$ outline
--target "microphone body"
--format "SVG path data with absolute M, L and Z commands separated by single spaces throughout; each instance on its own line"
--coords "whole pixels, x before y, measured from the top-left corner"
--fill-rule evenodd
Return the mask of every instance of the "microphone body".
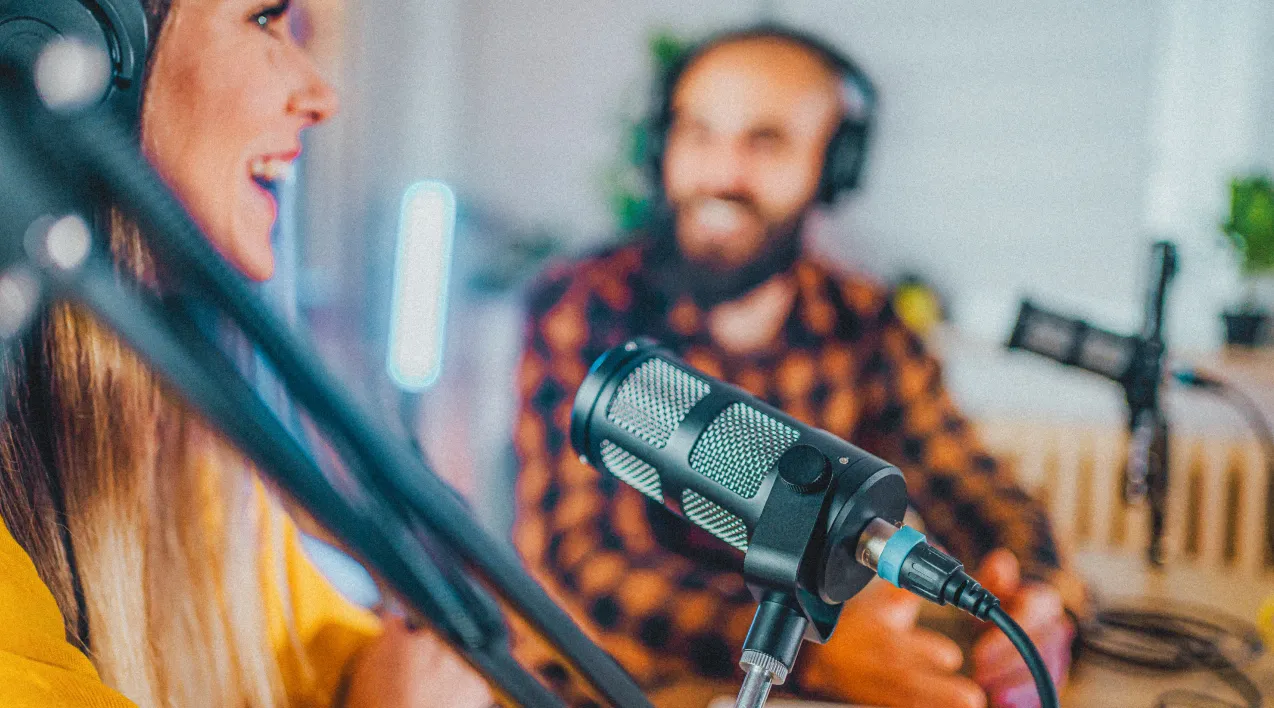
M 874 573 L 854 559 L 859 537 L 872 518 L 900 525 L 906 506 L 905 484 L 898 468 L 824 431 L 810 427 L 738 389 L 692 369 L 649 340 L 633 340 L 611 350 L 596 361 L 579 390 L 572 410 L 571 441 L 584 461 L 621 479 L 655 501 L 746 554 L 743 573 L 758 596 L 790 579 L 827 605 L 838 605 L 862 589 Z
M 633 339 L 606 352 L 593 365 L 577 393 L 571 413 L 571 443 L 583 461 L 618 478 L 744 553 L 743 576 L 758 605 L 739 660 L 746 675 L 736 706 L 763 706 L 771 686 L 785 683 L 803 639 L 825 643 L 834 631 L 843 602 L 861 590 L 874 575 L 938 604 L 949 604 L 1002 627 L 1028 664 L 1045 708 L 1057 706 L 1056 691 L 1039 653 L 990 593 L 965 572 L 960 562 L 928 544 L 922 534 L 901 524 L 907 501 L 903 477 L 895 466 L 830 434 L 804 424 L 743 391 L 696 371 L 648 339 Z

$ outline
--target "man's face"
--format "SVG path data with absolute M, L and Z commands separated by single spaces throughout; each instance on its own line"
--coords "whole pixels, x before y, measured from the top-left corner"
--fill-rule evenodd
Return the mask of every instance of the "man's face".
M 809 50 L 781 39 L 759 38 L 729 43 L 712 49 L 697 59 L 679 80 L 672 97 L 672 119 L 663 165 L 664 189 L 675 215 L 678 247 L 686 259 L 723 271 L 742 267 L 762 252 L 773 234 L 794 221 L 810 204 L 816 192 L 828 141 L 840 118 L 839 89 L 836 74 Z

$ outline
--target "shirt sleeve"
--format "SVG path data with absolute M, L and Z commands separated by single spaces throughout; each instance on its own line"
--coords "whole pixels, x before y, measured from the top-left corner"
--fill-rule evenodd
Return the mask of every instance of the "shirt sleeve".
M 920 339 L 909 330 L 886 303 L 879 312 L 875 329 L 878 338 L 862 366 L 860 389 L 864 397 L 864 411 L 854 438 L 874 453 L 899 466 L 906 479 L 910 500 L 930 533 L 952 553 L 973 568 L 989 551 L 1003 547 L 1015 552 L 1025 577 L 1044 581 L 1058 571 L 1062 563 L 1044 507 L 1022 490 L 982 447 L 970 425 L 949 398 L 938 361 L 927 352 Z
M 0 522 L 0 705 L 24 708 L 133 708 L 133 704 L 102 683 L 95 668 L 84 654 L 67 641 L 61 613 L 52 594 L 40 579 L 32 561 Z
M 738 573 L 707 569 L 658 545 L 646 514 L 645 496 L 580 461 L 568 442 L 572 400 L 592 361 L 624 335 L 605 335 L 599 323 L 589 322 L 587 298 L 563 279 L 543 286 L 532 298 L 519 374 L 519 405 L 514 442 L 520 464 L 514 537 L 523 559 L 542 584 L 601 646 L 608 651 L 649 691 L 687 679 L 736 678 L 738 654 L 756 606 Z M 541 663 L 540 671 L 558 690 L 565 690 L 568 678 L 561 664 Z M 576 695 L 573 704 L 588 704 Z

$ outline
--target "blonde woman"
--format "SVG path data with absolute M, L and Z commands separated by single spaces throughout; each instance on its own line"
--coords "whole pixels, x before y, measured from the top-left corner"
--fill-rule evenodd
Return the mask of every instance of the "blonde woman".
M 4 382 L 8 412 L 0 426 L 0 679 L 0 706 L 281 708 L 285 706 L 487 706 L 492 699 L 482 681 L 430 634 L 407 632 L 398 620 L 381 621 L 344 601 L 318 574 L 299 549 L 295 527 L 255 480 L 246 461 L 171 397 L 116 338 L 75 307 L 60 307 L 49 314 L 16 357 L 14 380 Z M 298 156 L 300 131 L 325 119 L 336 109 L 336 98 L 289 33 L 287 0 L 144 0 L 152 35 L 140 128 L 143 150 L 225 257 L 253 280 L 266 280 L 274 269 L 269 237 L 277 206 L 261 185 Z M 136 228 L 115 215 L 109 239 L 120 266 L 163 289 Z

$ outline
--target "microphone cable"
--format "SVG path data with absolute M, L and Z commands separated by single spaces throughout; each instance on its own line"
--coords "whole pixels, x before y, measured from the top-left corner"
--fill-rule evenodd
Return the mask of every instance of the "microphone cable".
M 1051 676 L 1037 648 L 1020 625 L 998 603 L 986 614 L 986 619 L 996 625 L 1012 643 L 1024 660 L 1032 676 L 1043 708 L 1054 708 L 1058 705 L 1056 693 Z
M 877 572 L 878 576 L 891 584 L 939 605 L 952 605 L 983 621 L 991 622 L 1003 632 L 1020 654 L 1032 676 L 1042 708 L 1058 708 L 1059 702 L 1054 682 L 1040 653 L 1028 634 L 1002 607 L 998 598 L 965 572 L 959 561 L 928 543 L 924 535 L 909 526 L 895 527 L 880 519 L 874 519 L 863 531 L 856 555 L 859 562 Z
M 1224 380 L 1191 367 L 1173 371 L 1173 378 L 1184 386 L 1211 393 L 1232 406 L 1240 415 L 1256 436 L 1261 447 L 1267 473 L 1266 508 L 1266 544 L 1262 554 L 1262 565 L 1267 564 L 1274 555 L 1274 433 L 1268 420 L 1254 399 L 1242 389 Z

